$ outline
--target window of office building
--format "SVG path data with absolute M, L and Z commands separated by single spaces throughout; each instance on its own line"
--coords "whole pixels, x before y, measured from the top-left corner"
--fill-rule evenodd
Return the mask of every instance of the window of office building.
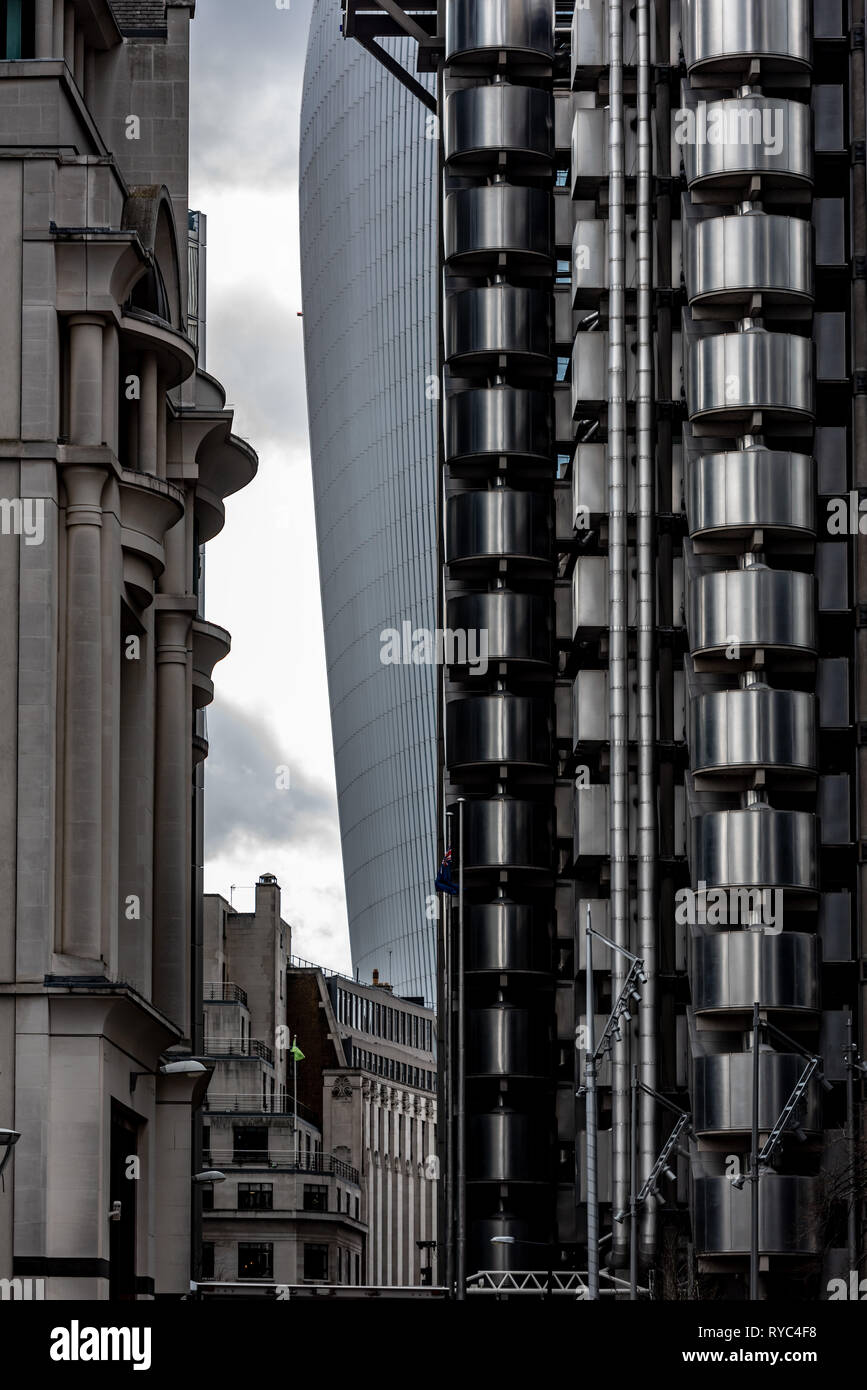
M 213 1243 L 209 1242 L 203 1242 L 201 1249 L 201 1279 L 214 1279 L 215 1258 L 215 1247 Z
M 213 1184 L 207 1184 L 202 1187 L 202 1211 L 212 1211 L 214 1208 L 214 1188 Z
M 412 1046 L 417 1049 L 419 1045 L 418 1028 L 418 1017 L 414 1015 L 412 1021 Z
M 2 57 L 8 60 L 31 59 L 35 57 L 35 0 L 0 0 L 0 45 L 2 45 Z
M 273 1185 L 264 1183 L 240 1183 L 238 1189 L 238 1210 L 273 1210 Z
M 303 1250 L 303 1276 L 305 1280 L 311 1280 L 328 1281 L 328 1261 L 329 1249 L 328 1245 L 312 1244 L 305 1244 Z
M 238 1244 L 238 1279 L 271 1279 L 273 1275 L 273 1245 L 269 1242 L 246 1242 Z
M 235 1162 L 253 1162 L 266 1160 L 268 1152 L 268 1130 L 266 1126 L 234 1126 L 233 1131 L 233 1158 Z
M 303 1197 L 303 1209 L 307 1211 L 326 1212 L 328 1208 L 328 1185 L 320 1185 L 304 1184 Z

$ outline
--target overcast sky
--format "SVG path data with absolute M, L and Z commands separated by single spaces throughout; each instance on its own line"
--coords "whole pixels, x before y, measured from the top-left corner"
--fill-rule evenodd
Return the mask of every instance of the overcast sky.
M 208 215 L 208 370 L 221 381 L 235 410 L 235 429 L 257 448 L 261 464 L 255 483 L 226 503 L 227 527 L 207 548 L 207 616 L 232 631 L 232 653 L 215 670 L 216 699 L 208 711 L 210 753 L 206 766 L 206 891 L 231 895 L 242 910 L 252 904 L 251 886 L 262 872 L 275 872 L 282 886 L 282 916 L 293 924 L 293 953 L 334 968 L 350 969 L 322 632 L 304 382 L 298 237 L 298 132 L 305 48 L 313 0 L 292 0 L 288 11 L 267 0 L 199 0 L 192 30 L 190 205 Z

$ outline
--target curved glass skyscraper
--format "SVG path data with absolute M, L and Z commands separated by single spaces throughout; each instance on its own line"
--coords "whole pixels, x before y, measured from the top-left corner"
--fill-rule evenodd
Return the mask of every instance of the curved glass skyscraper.
M 424 107 L 357 45 L 340 40 L 340 0 L 315 0 L 311 25 L 301 114 L 301 254 L 308 400 L 323 612 L 337 783 L 353 963 L 365 981 L 375 969 L 401 993 L 435 998 L 435 924 L 425 914 L 436 868 L 435 667 L 382 663 L 384 631 L 435 627 L 435 555 L 436 402 L 427 398 L 427 378 L 436 377 L 435 197 L 437 140 Z

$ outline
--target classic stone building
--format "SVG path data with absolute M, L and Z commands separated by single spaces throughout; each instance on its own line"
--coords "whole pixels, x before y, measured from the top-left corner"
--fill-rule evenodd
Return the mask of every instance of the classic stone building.
M 0 59 L 0 299 L 5 313 L 0 359 L 0 648 L 0 759 L 6 772 L 0 792 L 0 1123 L 21 1134 L 0 1195 L 0 1276 L 44 1278 L 49 1299 L 180 1295 L 189 1289 L 192 1112 L 208 1083 L 209 1068 L 192 1057 L 202 1050 L 200 949 L 194 911 L 201 810 L 199 766 L 208 749 L 195 716 L 213 698 L 212 667 L 229 651 L 229 635 L 203 618 L 200 549 L 224 525 L 224 498 L 253 480 L 257 456 L 235 435 L 221 386 L 200 370 L 188 328 L 188 38 L 193 2 L 108 4 L 103 0 L 26 0 L 6 9 L 5 53 Z
M 396 997 L 387 985 L 366 986 L 291 957 L 291 927 L 280 918 L 280 886 L 266 873 L 257 882 L 254 912 L 240 913 L 218 895 L 205 896 L 205 1045 L 215 1071 L 203 1110 L 202 1167 L 225 1176 L 203 1191 L 202 1244 L 198 1273 L 206 1296 L 258 1292 L 267 1297 L 278 1285 L 418 1285 L 432 1262 L 432 1250 L 417 1243 L 436 1241 L 436 1111 L 432 1013 L 417 1002 Z M 304 1056 L 295 1068 L 290 1050 L 295 1037 Z

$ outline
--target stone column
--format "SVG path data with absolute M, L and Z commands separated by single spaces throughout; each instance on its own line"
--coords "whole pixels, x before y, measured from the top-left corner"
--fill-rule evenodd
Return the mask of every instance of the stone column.
M 74 72 L 75 62 L 75 14 L 73 5 L 70 0 L 65 0 L 64 11 L 64 28 L 63 55 L 66 63 L 70 70 Z
M 65 0 L 53 0 L 53 39 L 51 56 L 56 59 L 63 60 L 65 47 Z
M 138 467 L 141 471 L 154 475 L 158 474 L 158 373 L 155 355 L 151 352 L 143 354 L 141 368 L 141 398 L 139 404 L 138 451 Z
M 35 55 L 37 59 L 49 59 L 58 56 L 55 51 L 54 10 L 54 0 L 36 0 L 35 25 Z
M 101 957 L 102 789 L 102 699 L 101 500 L 106 474 L 98 467 L 76 466 L 65 469 L 64 478 L 67 493 L 65 729 L 62 917 L 62 952 L 96 961 Z
M 69 320 L 70 334 L 70 380 L 69 434 L 72 445 L 101 445 L 103 441 L 103 321 L 90 316 L 74 316 Z
M 102 440 L 112 451 L 115 455 L 119 455 L 119 345 L 117 328 L 112 321 L 104 326 L 103 339 L 102 406 Z
M 153 1003 L 187 1034 L 190 931 L 188 877 L 191 857 L 188 836 L 191 783 L 188 767 L 191 759 L 191 699 L 188 683 L 188 640 L 191 614 L 167 609 L 157 612 L 156 645 L 156 711 L 153 996 Z

